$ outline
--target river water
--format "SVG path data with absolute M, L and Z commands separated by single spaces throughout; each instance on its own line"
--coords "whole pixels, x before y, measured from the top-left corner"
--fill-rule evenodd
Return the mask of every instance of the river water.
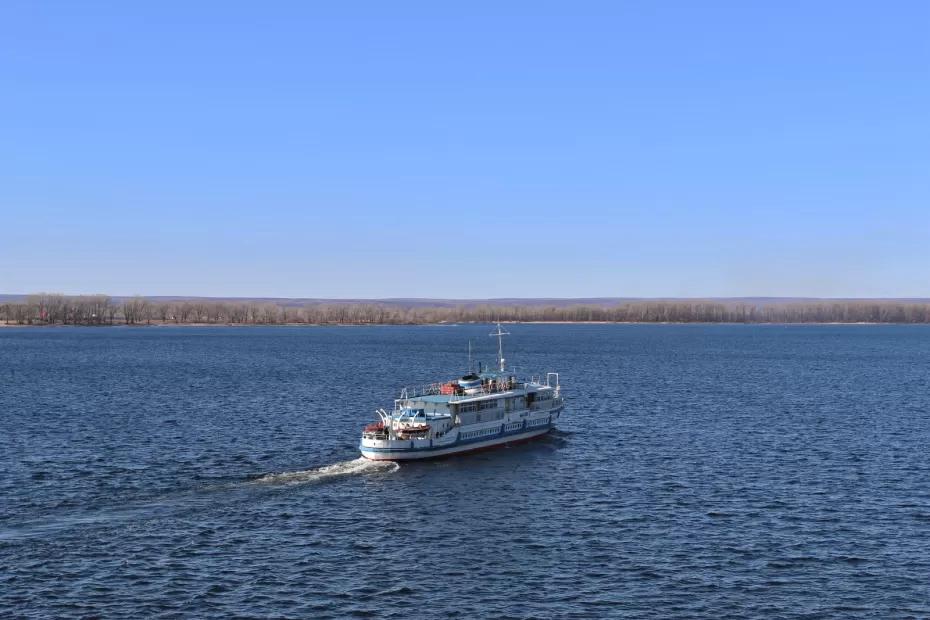
M 398 387 L 454 377 L 465 371 L 468 339 L 484 360 L 492 361 L 496 346 L 486 325 L 414 327 L 0 328 L 0 617 L 522 618 L 930 617 L 930 326 L 514 325 L 504 349 L 519 373 L 560 372 L 567 406 L 556 431 L 533 443 L 425 464 L 373 463 L 358 459 L 357 436 L 377 407 L 389 407 Z

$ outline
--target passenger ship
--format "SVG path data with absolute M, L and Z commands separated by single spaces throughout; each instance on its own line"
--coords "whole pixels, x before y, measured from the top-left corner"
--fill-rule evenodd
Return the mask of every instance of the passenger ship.
M 380 420 L 364 427 L 359 451 L 368 459 L 394 461 L 417 460 L 447 456 L 529 440 L 547 433 L 555 424 L 563 409 L 558 373 L 548 373 L 544 382 L 539 378 L 522 381 L 506 370 L 502 347 L 502 336 L 507 335 L 498 324 L 497 331 L 489 335 L 498 338 L 498 370 L 482 370 L 480 363 L 477 372 L 471 372 L 458 379 L 417 389 L 404 389 L 394 403 L 394 411 L 377 410 Z

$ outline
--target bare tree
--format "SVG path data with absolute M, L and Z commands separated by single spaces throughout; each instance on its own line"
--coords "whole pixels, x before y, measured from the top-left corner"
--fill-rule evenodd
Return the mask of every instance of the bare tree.
M 477 304 L 422 306 L 376 303 L 308 303 L 300 307 L 270 302 L 227 302 L 198 300 L 154 301 L 138 296 L 116 303 L 106 295 L 67 296 L 51 293 L 35 293 L 20 302 L 6 302 L 0 305 L 0 319 L 8 323 L 96 325 L 113 324 L 118 320 L 130 325 L 153 321 L 183 323 L 275 324 L 299 322 L 317 324 L 410 324 L 454 322 L 528 321 L 689 322 L 775 323 L 840 322 L 930 323 L 930 304 L 923 302 L 868 301 L 789 302 L 758 304 L 712 300 L 643 301 L 605 305 L 580 304 L 568 306 L 512 305 Z

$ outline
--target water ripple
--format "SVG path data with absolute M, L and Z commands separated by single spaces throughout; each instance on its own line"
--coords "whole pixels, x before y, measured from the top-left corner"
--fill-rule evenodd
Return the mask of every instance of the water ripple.
M 447 460 L 396 465 L 358 459 L 358 431 L 401 385 L 461 372 L 463 343 L 486 341 L 484 325 L 440 330 L 410 327 L 331 328 L 0 330 L 0 362 L 17 372 L 0 371 L 0 617 L 329 618 L 670 618 L 901 618 L 930 616 L 926 544 L 930 517 L 930 377 L 927 373 L 930 329 L 919 326 L 514 326 L 511 358 L 520 368 L 561 371 L 568 404 L 558 430 L 533 443 Z

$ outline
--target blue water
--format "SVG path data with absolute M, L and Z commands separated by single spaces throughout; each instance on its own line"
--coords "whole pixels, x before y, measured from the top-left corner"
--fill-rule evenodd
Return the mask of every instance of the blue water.
M 357 435 L 376 407 L 388 406 L 397 387 L 452 376 L 462 372 L 469 337 L 493 358 L 488 326 L 410 327 L 0 329 L 0 617 L 267 617 L 519 618 L 930 617 L 930 328 L 917 326 L 747 326 L 515 325 L 507 357 L 521 372 L 560 371 L 567 404 L 558 429 L 535 443 L 431 463 L 395 465 L 357 461 Z

